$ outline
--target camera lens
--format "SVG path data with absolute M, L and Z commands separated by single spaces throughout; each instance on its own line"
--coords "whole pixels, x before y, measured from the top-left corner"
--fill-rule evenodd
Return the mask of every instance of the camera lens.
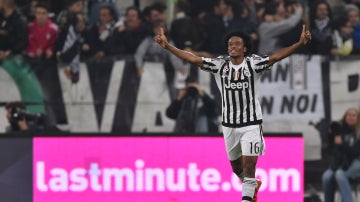
M 194 97 L 198 95 L 198 91 L 197 88 L 193 87 L 188 87 L 187 90 L 187 94 L 190 96 Z

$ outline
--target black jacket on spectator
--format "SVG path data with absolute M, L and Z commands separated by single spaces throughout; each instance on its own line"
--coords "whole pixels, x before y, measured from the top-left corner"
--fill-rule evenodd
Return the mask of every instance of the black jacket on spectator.
M 166 109 L 166 117 L 176 120 L 175 132 L 197 132 L 195 130 L 197 122 L 198 115 L 202 114 L 206 116 L 207 118 L 208 132 L 218 132 L 217 112 L 218 113 L 217 103 L 210 97 L 204 92 L 204 94 L 201 98 L 199 95 L 195 96 L 186 95 L 183 99 L 179 100 L 175 99 Z M 198 99 L 202 99 L 203 105 L 198 108 L 197 103 Z M 192 102 L 195 101 L 194 108 L 190 107 L 191 104 L 188 102 Z
M 83 54 L 86 56 L 92 56 L 98 52 L 99 51 L 103 51 L 107 54 L 106 47 L 111 44 L 107 44 L 108 40 L 102 41 L 99 38 L 100 34 L 99 33 L 99 27 L 96 25 L 92 25 L 88 30 L 84 31 L 84 35 L 83 33 L 84 39 L 84 43 L 89 44 L 90 48 L 91 49 L 87 52 Z
M 112 54 L 120 54 L 131 55 L 135 53 L 139 45 L 143 40 L 149 33 L 148 28 L 142 23 L 137 29 L 133 30 L 125 29 L 124 31 L 114 30 L 114 31 L 112 39 L 112 44 L 114 44 Z
M 78 54 L 79 54 L 80 46 L 81 45 L 79 40 L 74 38 L 75 41 L 71 47 L 64 51 L 63 52 L 63 48 L 65 45 L 69 31 L 70 26 L 72 26 L 75 28 L 78 22 L 77 18 L 75 14 L 67 14 L 66 20 L 64 20 L 64 23 L 60 22 L 59 25 L 59 31 L 58 38 L 55 44 L 54 48 L 57 53 L 58 51 L 62 52 L 61 57 L 61 61 L 66 63 L 70 63 L 74 57 Z M 74 34 L 78 34 L 77 30 L 75 29 L 74 30 Z
M 310 45 L 309 43 L 309 47 L 311 54 L 317 54 L 326 55 L 330 54 L 330 50 L 336 46 L 334 46 L 333 37 L 333 29 L 331 25 L 329 24 L 322 30 L 320 30 L 315 27 L 311 27 L 310 30 L 312 34 L 312 39 Z
M 20 15 L 15 9 L 14 11 L 11 15 L 6 18 L 1 14 L 0 17 L 0 50 L 7 51 L 7 50 L 11 50 L 13 55 L 14 54 L 20 54 L 27 47 L 28 41 L 28 33 L 27 24 L 25 18 Z
M 172 39 L 176 47 L 180 49 L 189 48 L 196 50 L 198 50 L 202 43 L 203 45 L 204 36 L 199 28 L 199 26 L 191 17 L 187 16 L 184 16 L 186 17 L 176 19 L 172 22 L 170 32 L 171 39 Z
M 223 42 L 225 35 L 225 26 L 221 18 L 222 17 L 217 16 L 214 14 L 209 12 L 201 19 L 200 20 L 201 24 L 204 28 L 207 35 L 202 47 L 198 50 L 206 51 L 210 53 L 217 54 L 224 54 L 226 53 L 226 49 Z
M 304 22 L 303 21 L 299 21 L 297 25 L 287 32 L 279 36 L 279 47 L 286 47 L 290 46 L 295 43 L 298 42 L 299 38 L 298 34 L 301 33 Z M 307 46 L 303 46 L 294 53 L 301 54 L 306 54 L 310 51 L 307 48 Z M 314 45 L 312 44 L 313 40 L 312 39 L 310 46 Z
M 331 142 L 333 143 L 334 138 L 336 135 L 340 135 L 342 139 L 343 144 L 333 144 L 329 145 L 329 146 L 332 151 L 330 166 L 334 171 L 338 168 L 340 168 L 347 169 L 351 163 L 354 159 L 359 157 L 360 153 L 360 142 L 359 138 L 356 137 L 356 133 L 355 130 L 350 127 L 345 123 L 341 121 L 342 122 L 335 122 L 331 124 L 329 137 Z

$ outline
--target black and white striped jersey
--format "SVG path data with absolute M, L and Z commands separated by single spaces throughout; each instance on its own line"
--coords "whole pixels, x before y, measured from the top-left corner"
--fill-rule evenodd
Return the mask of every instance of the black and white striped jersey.
M 257 82 L 264 71 L 270 69 L 269 61 L 269 57 L 263 57 L 253 54 L 253 55 L 245 57 L 241 65 L 233 65 L 230 60 L 230 57 L 202 58 L 203 64 L 202 70 L 210 72 L 214 74 L 217 85 L 221 93 L 222 101 L 222 125 L 228 127 L 240 127 L 261 124 L 262 122 L 262 115 L 261 108 L 257 93 Z

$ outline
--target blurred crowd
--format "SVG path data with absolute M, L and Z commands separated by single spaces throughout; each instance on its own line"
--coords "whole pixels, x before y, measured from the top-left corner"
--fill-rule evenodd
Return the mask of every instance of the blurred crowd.
M 166 57 L 171 57 L 154 43 L 153 38 L 161 26 L 165 29 L 172 42 L 180 49 L 186 49 L 200 55 L 209 56 L 216 56 L 227 52 L 222 39 L 229 32 L 236 30 L 241 30 L 250 34 L 253 44 L 253 52 L 262 55 L 268 55 L 297 41 L 303 24 L 307 25 L 313 36 L 312 43 L 297 52 L 307 54 L 342 55 L 359 54 L 360 45 L 360 29 L 359 10 L 360 2 L 356 0 L 320 0 L 316 1 L 298 0 L 201 0 L 197 1 L 183 0 L 177 0 L 173 13 L 169 13 L 166 5 L 161 2 L 156 2 L 142 9 L 132 6 L 128 7 L 124 13 L 119 13 L 115 0 L 71 0 L 63 1 L 41 0 L 1 0 L 0 33 L 0 60 L 4 60 L 13 54 L 22 54 L 31 59 L 54 59 L 60 64 L 64 64 L 68 67 L 67 76 L 75 83 L 78 79 L 79 62 L 83 59 L 99 60 L 105 56 L 118 55 L 134 55 L 139 76 L 142 72 L 142 63 L 144 59 L 162 60 Z M 181 74 L 186 74 L 187 68 L 178 58 L 170 58 L 171 64 Z
M 200 56 L 213 57 L 227 53 L 223 39 L 226 34 L 235 30 L 243 31 L 251 35 L 252 45 L 252 52 L 261 55 L 269 55 L 282 48 L 297 42 L 304 23 L 312 33 L 312 39 L 311 43 L 297 52 L 301 54 L 319 54 L 329 56 L 345 56 L 358 54 L 360 49 L 360 24 L 359 11 L 360 1 L 356 0 L 246 0 L 242 1 L 236 0 L 177 0 L 172 10 L 162 1 L 157 1 L 141 9 L 135 6 L 130 6 L 121 14 L 115 0 L 68 0 L 64 1 L 48 0 L 0 0 L 0 61 L 11 60 L 12 56 L 23 55 L 39 78 L 39 71 L 49 66 L 47 62 L 52 62 L 63 68 L 66 76 L 73 83 L 77 83 L 80 77 L 79 72 L 81 61 L 98 61 L 113 56 L 117 58 L 131 56 L 135 61 L 138 76 L 143 75 L 143 61 L 168 62 L 174 72 L 175 90 L 185 87 L 185 80 L 189 73 L 189 66 L 178 58 L 170 54 L 155 43 L 154 38 L 162 26 L 170 40 L 176 47 L 190 51 Z M 43 84 L 45 79 L 40 79 Z
M 121 14 L 115 0 L 67 0 L 63 1 L 49 0 L 0 0 L 0 62 L 10 61 L 20 55 L 29 63 L 36 76 L 40 78 L 39 71 L 49 66 L 48 62 L 63 67 L 66 77 L 74 83 L 78 82 L 79 78 L 80 61 L 99 61 L 110 56 L 118 57 L 125 56 L 133 56 L 137 69 L 137 73 L 140 78 L 143 72 L 143 62 L 147 60 L 159 62 L 169 61 L 174 71 L 174 77 L 176 89 L 184 88 L 189 71 L 189 65 L 161 48 L 154 40 L 154 36 L 163 28 L 170 40 L 176 47 L 190 51 L 200 56 L 211 57 L 226 54 L 226 46 L 223 39 L 226 34 L 235 30 L 242 30 L 251 36 L 253 52 L 260 55 L 269 55 L 282 48 L 297 42 L 304 23 L 312 33 L 312 42 L 297 52 L 301 54 L 319 54 L 329 56 L 339 56 L 358 55 L 360 48 L 360 35 L 359 0 L 254 0 L 199 0 L 195 1 L 185 0 L 177 0 L 172 10 L 162 1 L 157 1 L 141 9 L 135 6 L 130 6 Z M 42 86 L 48 86 L 46 79 L 41 78 Z

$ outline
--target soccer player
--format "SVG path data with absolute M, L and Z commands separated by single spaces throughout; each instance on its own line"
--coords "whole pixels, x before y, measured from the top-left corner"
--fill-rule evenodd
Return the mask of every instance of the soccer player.
M 234 32 L 226 35 L 225 42 L 229 56 L 225 57 L 209 58 L 200 57 L 186 51 L 177 48 L 169 44 L 162 28 L 159 35 L 155 37 L 156 42 L 162 47 L 181 59 L 198 66 L 202 70 L 210 72 L 214 74 L 217 85 L 221 93 L 222 101 L 222 128 L 228 157 L 233 171 L 243 183 L 242 194 L 242 202 L 257 201 L 257 193 L 262 182 L 255 178 L 256 163 L 259 155 L 264 155 L 265 147 L 262 131 L 262 115 L 261 108 L 257 93 L 257 82 L 264 71 L 268 70 L 276 62 L 294 53 L 296 50 L 305 45 L 311 40 L 311 33 L 303 26 L 302 31 L 298 42 L 288 47 L 281 49 L 277 52 L 269 56 L 262 57 L 254 54 L 250 55 L 250 39 L 247 34 L 240 32 Z

